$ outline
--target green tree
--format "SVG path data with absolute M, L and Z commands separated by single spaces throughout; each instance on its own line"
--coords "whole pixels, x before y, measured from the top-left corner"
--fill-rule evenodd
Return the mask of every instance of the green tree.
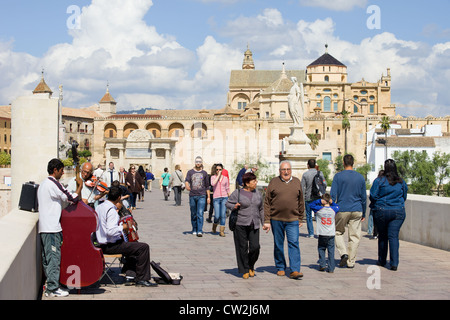
M 313 133 L 311 134 L 307 134 L 307 136 L 310 140 L 310 145 L 313 150 L 315 150 L 319 143 L 318 134 Z
M 256 166 L 258 169 L 255 174 L 259 181 L 266 182 L 270 182 L 271 179 L 276 176 L 278 171 L 275 171 L 264 159 L 263 160 L 259 154 L 257 158 L 253 157 L 248 157 L 245 159 L 235 160 L 232 167 L 230 174 L 236 177 L 239 171 L 243 168 L 245 164 L 248 164 L 250 170 L 251 166 Z
M 11 164 L 11 155 L 9 153 L 5 152 L 1 152 L 0 155 L 0 165 L 3 166 L 7 166 Z
M 369 171 L 372 171 L 373 165 L 368 163 L 365 164 L 356 168 L 355 171 L 356 171 L 362 175 L 364 176 L 366 183 L 366 188 L 369 189 L 370 189 L 370 181 L 367 180 L 367 176 Z
M 384 146 L 385 144 L 385 161 L 387 158 L 387 132 L 390 128 L 390 120 L 388 116 L 383 116 L 381 119 L 381 128 L 383 131 L 385 135 Z
M 328 186 L 331 186 L 332 179 L 331 181 L 330 177 L 330 170 L 328 166 L 329 162 L 328 160 L 320 159 L 319 158 L 316 162 L 319 167 L 319 169 L 323 174 Z
M 335 173 L 340 172 L 344 170 L 343 161 L 343 157 L 342 155 L 338 155 L 335 159 L 334 163 Z
M 396 162 L 399 173 L 405 181 L 409 182 L 409 192 L 414 194 L 431 195 L 433 194 L 433 189 L 436 185 L 436 180 L 434 166 L 428 155 L 425 151 L 420 152 L 408 151 L 393 153 L 393 158 Z
M 401 177 L 406 181 L 410 180 L 411 176 L 411 153 L 408 151 L 401 152 L 399 151 L 394 151 L 393 155 L 392 153 L 392 158 L 395 160 L 397 167 L 398 172 Z
M 433 165 L 431 161 L 429 161 L 427 152 L 423 151 L 424 152 L 414 152 L 412 158 L 413 159 L 412 166 L 413 170 L 411 170 L 411 179 L 412 179 L 410 187 L 411 191 L 416 194 L 431 195 L 433 194 L 432 190 L 436 184 Z
M 348 116 L 351 113 L 345 110 L 344 109 L 341 113 L 343 117 L 342 122 L 342 128 L 344 131 L 344 136 L 345 142 L 344 146 L 345 146 L 344 154 L 347 154 L 347 149 L 348 151 L 347 144 L 347 131 L 351 130 L 350 129 L 350 122 Z
M 440 196 L 440 190 L 443 185 L 443 181 L 447 178 L 450 177 L 450 154 L 438 152 L 433 153 L 433 159 L 432 163 L 434 167 L 435 174 L 437 182 L 437 195 Z
M 445 197 L 450 197 L 450 183 L 448 183 L 444 185 L 443 188 L 443 193 Z

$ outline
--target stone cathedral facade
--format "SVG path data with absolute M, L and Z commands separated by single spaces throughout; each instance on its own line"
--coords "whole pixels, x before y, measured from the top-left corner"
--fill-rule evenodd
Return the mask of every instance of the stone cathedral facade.
M 367 133 L 378 125 L 382 116 L 389 116 L 392 122 L 406 129 L 419 128 L 427 124 L 442 124 L 442 132 L 449 132 L 449 117 L 405 118 L 395 115 L 395 105 L 391 104 L 391 71 L 388 67 L 377 82 L 369 82 L 364 79 L 354 83 L 348 82 L 348 67 L 326 52 L 303 69 L 287 71 L 283 64 L 281 70 L 258 70 L 254 63 L 251 50 L 246 49 L 241 70 L 231 70 L 228 92 L 224 92 L 227 104 L 216 109 L 168 110 L 147 110 L 145 114 L 117 114 L 117 104 L 108 89 L 97 105 L 82 109 L 62 108 L 62 120 L 66 128 L 66 139 L 81 140 L 83 148 L 91 150 L 94 165 L 114 162 L 117 169 L 120 165 L 127 169 L 131 165 L 143 165 L 159 176 L 166 166 L 171 172 L 178 163 L 184 172 L 193 167 L 196 155 L 204 157 L 205 169 L 209 171 L 213 163 L 221 163 L 230 170 L 235 162 L 251 164 L 259 159 L 271 166 L 273 173 L 277 173 L 277 167 L 293 122 L 289 115 L 287 98 L 292 84 L 291 78 L 296 77 L 299 83 L 303 83 L 306 94 L 306 104 L 304 112 L 304 131 L 315 140 L 314 150 L 318 157 L 329 160 L 331 169 L 336 156 L 344 154 L 346 144 L 347 151 L 355 155 L 357 165 L 366 163 Z M 342 110 L 349 112 L 350 129 L 345 132 L 342 127 Z

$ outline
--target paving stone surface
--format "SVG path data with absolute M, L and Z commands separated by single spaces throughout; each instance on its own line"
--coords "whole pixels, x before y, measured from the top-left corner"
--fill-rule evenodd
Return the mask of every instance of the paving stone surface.
M 169 272 L 180 273 L 183 277 L 180 285 L 161 285 L 151 288 L 139 288 L 132 286 L 125 286 L 117 263 L 112 269 L 111 277 L 117 282 L 117 287 L 109 283 L 106 277 L 97 284 L 79 291 L 72 289 L 68 297 L 57 299 L 72 300 L 150 300 L 197 301 L 219 300 L 246 301 L 329 300 L 450 300 L 450 252 L 403 241 L 400 244 L 400 263 L 397 271 L 392 271 L 384 267 L 376 267 L 377 251 L 377 240 L 370 239 L 364 231 L 358 251 L 356 264 L 353 269 L 336 267 L 335 273 L 319 272 L 318 267 L 317 238 L 306 238 L 306 223 L 302 225 L 300 238 L 301 258 L 301 270 L 305 276 L 300 280 L 294 280 L 276 275 L 273 256 L 273 237 L 271 233 L 260 232 L 261 253 L 255 268 L 257 276 L 244 280 L 237 270 L 232 231 L 226 230 L 226 238 L 211 232 L 212 224 L 205 221 L 203 237 L 198 237 L 191 234 L 190 215 L 188 193 L 183 193 L 181 206 L 175 207 L 172 195 L 169 201 L 165 201 L 161 190 L 154 188 L 152 192 L 146 192 L 144 202 L 138 202 L 134 215 L 138 223 L 140 240 L 149 244 L 151 249 L 151 260 L 158 262 Z M 336 250 L 336 264 L 340 259 Z M 43 300 L 54 299 L 43 296 Z M 153 269 L 152 276 L 157 276 Z

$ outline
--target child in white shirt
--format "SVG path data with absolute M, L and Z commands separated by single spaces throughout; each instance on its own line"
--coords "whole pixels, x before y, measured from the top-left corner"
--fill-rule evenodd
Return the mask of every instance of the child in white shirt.
M 332 201 L 330 194 L 327 193 L 322 196 L 322 198 L 314 201 L 310 204 L 311 209 L 315 212 L 317 224 L 318 243 L 319 261 L 319 270 L 323 271 L 327 270 L 329 273 L 333 273 L 335 268 L 334 254 L 335 248 L 335 215 L 339 210 L 339 206 Z M 325 251 L 328 251 L 328 271 L 326 266 Z

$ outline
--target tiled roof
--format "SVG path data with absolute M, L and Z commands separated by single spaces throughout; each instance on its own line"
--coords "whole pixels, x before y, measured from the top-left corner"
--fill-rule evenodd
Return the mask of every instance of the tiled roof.
M 11 105 L 6 105 L 8 106 L 0 106 L 0 117 L 3 118 L 11 119 Z
M 308 67 L 322 65 L 329 65 L 344 66 L 345 68 L 345 65 L 329 54 L 327 53 L 324 54 L 309 65 L 308 66 Z
M 387 138 L 387 146 L 390 147 L 436 147 L 434 138 L 430 137 L 396 137 L 392 136 Z M 376 145 L 377 147 L 384 146 L 384 144 L 379 142 L 385 138 L 381 137 L 377 140 Z
M 52 94 L 53 93 L 51 89 L 48 86 L 45 81 L 43 77 L 42 77 L 40 82 L 33 91 L 33 94 L 42 93 L 48 93 Z
M 63 116 L 74 117 L 82 118 L 93 119 L 97 117 L 101 117 L 101 114 L 94 110 L 87 108 L 78 109 L 65 107 L 62 107 L 62 114 Z
M 116 102 L 110 94 L 108 90 L 106 93 L 100 101 L 100 103 L 116 103 Z
M 270 84 L 267 88 L 263 90 L 263 94 L 266 93 L 288 93 L 293 85 L 293 83 L 290 78 L 287 77 L 287 74 L 282 74 L 277 80 Z
M 279 79 L 281 74 L 281 70 L 232 70 L 231 72 L 229 86 L 231 88 L 266 88 Z M 303 82 L 305 78 L 305 70 L 286 70 L 286 74 L 289 79 L 292 77 L 296 77 L 299 82 Z

